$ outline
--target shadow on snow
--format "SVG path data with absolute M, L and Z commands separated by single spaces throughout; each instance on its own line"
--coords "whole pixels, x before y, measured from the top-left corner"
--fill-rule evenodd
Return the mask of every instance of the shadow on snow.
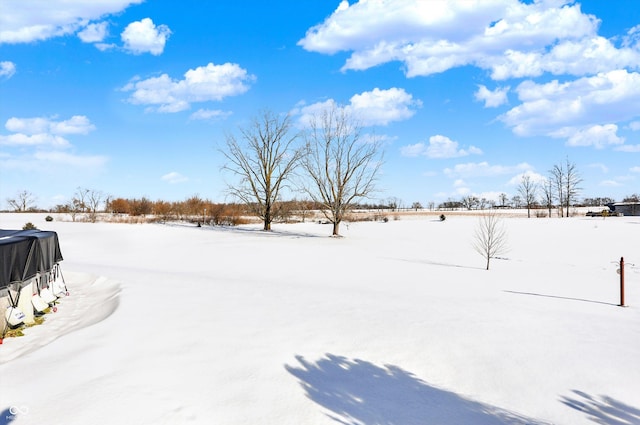
M 11 408 L 8 408 L 0 412 L 0 425 L 7 425 L 13 422 L 16 417 L 11 412 Z
M 561 402 L 572 408 L 585 413 L 591 421 L 603 425 L 621 425 L 640 424 L 640 410 L 611 398 L 606 396 L 595 397 L 577 390 L 573 390 L 575 397 L 562 397 Z
M 539 297 L 552 298 L 566 300 L 585 302 L 591 303 L 602 304 L 607 305 L 618 306 L 618 304 L 611 303 L 600 301 L 590 300 L 586 299 L 569 297 L 550 295 L 534 293 L 526 292 L 521 292 L 508 290 L 504 290 L 504 292 L 522 295 L 536 296 Z
M 526 417 L 504 409 L 468 399 L 452 392 L 437 388 L 396 366 L 388 365 L 381 367 L 366 361 L 328 354 L 315 363 L 307 361 L 301 356 L 295 357 L 300 365 L 285 365 L 286 370 L 298 379 L 309 398 L 327 410 L 327 414 L 330 418 L 343 425 L 379 425 L 467 424 L 484 425 L 517 424 L 541 425 L 548 423 Z

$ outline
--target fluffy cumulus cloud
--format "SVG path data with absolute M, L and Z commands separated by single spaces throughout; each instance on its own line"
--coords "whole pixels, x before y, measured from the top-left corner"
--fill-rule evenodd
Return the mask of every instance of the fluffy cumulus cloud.
M 153 55 L 158 55 L 162 54 L 167 40 L 171 33 L 170 29 L 165 25 L 160 25 L 156 26 L 150 18 L 145 18 L 140 21 L 130 23 L 121 34 L 121 38 L 124 44 L 124 49 L 134 54 L 150 53 Z
M 6 78 L 6 79 L 10 78 L 15 74 L 16 70 L 16 66 L 13 62 L 9 61 L 1 61 L 0 64 L 0 78 Z
M 304 106 L 293 111 L 300 115 L 300 122 L 305 125 L 314 117 L 329 109 L 336 108 L 344 108 L 345 112 L 359 121 L 362 126 L 385 126 L 393 122 L 407 120 L 415 114 L 417 108 L 422 107 L 422 102 L 400 88 L 380 89 L 375 87 L 374 90 L 353 95 L 350 99 L 348 104 L 341 106 L 333 99 Z
M 483 85 L 479 85 L 478 89 L 474 95 L 476 100 L 484 102 L 486 108 L 491 108 L 500 106 L 508 102 L 507 94 L 510 88 L 508 87 L 499 87 L 492 91 Z
M 478 148 L 471 146 L 466 149 L 460 148 L 458 143 L 445 136 L 440 135 L 430 136 L 428 145 L 421 142 L 413 145 L 405 146 L 401 148 L 401 154 L 408 157 L 425 156 L 432 159 L 449 158 L 461 157 L 473 154 L 480 154 L 483 152 Z
M 569 0 L 506 0 L 462 1 L 434 0 L 422 2 L 403 0 L 363 0 L 352 2 L 344 0 L 331 15 L 317 25 L 310 28 L 298 44 L 306 50 L 326 54 L 346 51 L 349 55 L 341 70 L 364 70 L 389 62 L 400 62 L 408 77 L 425 76 L 446 71 L 456 67 L 471 66 L 485 70 L 493 80 L 526 79 L 515 90 L 521 102 L 499 118 L 518 136 L 547 136 L 565 140 L 568 146 L 589 146 L 597 148 L 613 145 L 620 150 L 632 150 L 616 132 L 627 123 L 630 130 L 637 130 L 640 106 L 640 24 L 625 33 L 608 39 L 598 34 L 600 21 L 597 17 L 583 12 L 580 3 Z M 480 84 L 473 96 L 488 108 L 506 105 L 510 86 L 498 87 L 492 90 Z M 538 82 L 536 78 L 550 75 L 562 76 L 558 80 Z
M 4 169 L 17 170 L 21 172 L 30 171 L 38 172 L 44 169 L 50 170 L 52 166 L 59 166 L 61 170 L 77 169 L 90 170 L 95 170 L 103 166 L 108 161 L 107 157 L 100 155 L 81 155 L 69 152 L 72 145 L 67 137 L 78 135 L 86 135 L 95 130 L 95 127 L 86 116 L 77 115 L 65 120 L 39 117 L 33 118 L 9 118 L 5 124 L 5 128 L 12 134 L 0 135 L 0 146 L 4 146 L 7 150 L 3 158 L 0 158 L 0 166 Z
M 512 128 L 515 134 L 523 136 L 538 135 L 546 135 L 556 137 L 569 138 L 584 128 L 630 120 L 637 116 L 640 109 L 640 74 L 623 70 L 616 70 L 562 83 L 557 80 L 541 84 L 529 80 L 521 83 L 515 90 L 522 103 L 499 117 L 505 124 Z
M 608 124 L 603 126 L 599 125 L 595 125 L 586 129 L 577 131 L 568 138 L 567 145 L 572 146 L 591 146 L 600 149 L 610 145 L 620 145 L 624 143 L 624 138 L 617 135 L 618 127 L 614 124 Z
M 44 118 L 40 117 L 34 118 L 9 118 L 5 124 L 5 128 L 14 134 L 0 135 L 0 145 L 17 146 L 48 146 L 56 148 L 65 148 L 71 145 L 64 136 L 78 134 L 85 135 L 94 130 L 95 127 L 86 116 L 77 115 L 67 120 L 59 121 L 49 118 Z
M 149 105 L 148 111 L 168 113 L 174 113 L 189 109 L 192 103 L 214 101 L 220 101 L 226 97 L 239 95 L 245 93 L 255 78 L 237 64 L 227 63 L 220 65 L 209 63 L 208 65 L 189 70 L 184 74 L 183 79 L 177 80 L 173 79 L 166 74 L 146 79 L 136 78 L 121 89 L 126 92 L 131 92 L 127 102 L 138 105 Z
M 131 5 L 140 3 L 145 0 L 50 0 L 46 1 L 36 0 L 10 0 L 2 2 L 2 13 L 0 13 L 0 44 L 27 43 L 72 34 L 87 27 L 89 22 L 98 20 L 106 15 L 118 13 L 124 10 Z M 86 32 L 84 36 L 90 36 Z
M 408 76 L 428 75 L 445 71 L 454 67 L 472 65 L 488 70 L 494 79 L 535 76 L 545 73 L 581 75 L 640 64 L 640 53 L 637 49 L 637 36 L 631 31 L 617 47 L 612 41 L 596 35 L 600 20 L 582 12 L 579 4 L 571 1 L 547 0 L 526 3 L 515 0 L 461 1 L 433 0 L 426 3 L 402 0 L 362 0 L 350 5 L 346 0 L 323 22 L 309 29 L 298 44 L 307 50 L 328 54 L 343 51 L 352 52 L 342 70 L 363 70 L 392 61 L 403 62 Z

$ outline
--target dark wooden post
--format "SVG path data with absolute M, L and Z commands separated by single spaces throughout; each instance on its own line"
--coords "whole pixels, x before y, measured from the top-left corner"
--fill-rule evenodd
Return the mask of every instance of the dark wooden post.
M 624 259 L 625 258 L 621 257 L 620 262 L 619 275 L 620 273 L 620 306 L 624 307 L 625 306 L 624 297 Z

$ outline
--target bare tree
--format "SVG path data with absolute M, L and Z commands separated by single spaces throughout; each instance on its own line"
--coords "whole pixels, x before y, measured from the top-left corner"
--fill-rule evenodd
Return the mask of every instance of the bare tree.
M 552 214 L 553 203 L 554 199 L 554 193 L 553 182 L 549 179 L 545 179 L 541 185 L 543 196 L 543 204 L 547 206 L 549 217 L 550 218 Z
M 106 196 L 102 191 L 91 189 L 86 191 L 86 205 L 90 222 L 95 223 L 97 220 L 98 213 L 100 210 L 101 205 L 105 203 Z
M 565 188 L 566 214 L 569 218 L 569 209 L 572 202 L 575 202 L 577 196 L 581 189 L 578 185 L 583 181 L 579 174 L 576 167 L 575 163 L 571 163 L 567 157 L 566 161 L 565 176 L 564 182 L 565 184 Z
M 26 190 L 22 190 L 16 194 L 15 198 L 9 198 L 6 200 L 10 207 L 14 209 L 14 211 L 19 212 L 25 212 L 36 208 L 36 198 L 34 194 Z
M 500 193 L 499 197 L 500 205 L 500 206 L 505 207 L 507 202 L 508 198 L 506 193 Z
M 381 144 L 376 140 L 362 140 L 361 127 L 343 108 L 333 107 L 312 118 L 306 142 L 307 152 L 303 165 L 310 179 L 310 185 L 304 189 L 316 203 L 322 206 L 322 212 L 333 225 L 332 235 L 338 236 L 340 225 L 348 211 L 352 209 L 358 199 L 369 197 L 375 190 L 375 180 L 382 163 Z
M 291 119 L 289 115 L 282 117 L 267 111 L 263 113 L 261 117 L 253 120 L 250 126 L 240 129 L 241 137 L 244 143 L 240 141 L 233 135 L 227 135 L 226 140 L 226 151 L 221 152 L 229 162 L 223 166 L 223 170 L 229 171 L 240 178 L 240 183 L 228 185 L 228 192 L 246 204 L 254 214 L 263 220 L 265 232 L 271 230 L 271 223 L 277 215 L 277 204 L 280 199 L 281 191 L 299 163 L 303 153 L 303 149 L 293 147 L 298 135 L 291 133 Z
M 536 183 L 532 180 L 530 174 L 523 174 L 520 182 L 518 187 L 518 191 L 524 200 L 527 207 L 528 218 L 530 218 L 530 211 L 531 207 L 536 201 L 537 192 L 538 188 Z
M 560 210 L 559 213 L 561 217 L 564 217 L 564 213 L 565 191 L 565 172 L 564 167 L 562 163 L 553 166 L 553 167 L 550 171 L 550 178 L 556 191 L 556 198 L 558 202 Z
M 564 163 L 555 164 L 550 172 L 557 192 L 557 197 L 560 207 L 560 214 L 562 218 L 566 209 L 566 217 L 570 216 L 569 211 L 570 205 L 576 198 L 580 190 L 578 186 L 582 181 L 577 170 L 575 163 L 571 163 L 567 157 Z
M 507 234 L 501 216 L 494 211 L 490 211 L 480 216 L 476 230 L 475 230 L 473 246 L 476 251 L 486 259 L 486 270 L 489 270 L 491 259 L 506 252 L 507 248 Z
M 477 197 L 472 195 L 468 195 L 468 196 L 463 197 L 461 201 L 462 205 L 468 210 L 477 209 L 480 201 Z
M 87 204 L 86 200 L 90 189 L 78 187 L 72 199 L 72 204 L 77 212 L 83 212 L 87 211 Z

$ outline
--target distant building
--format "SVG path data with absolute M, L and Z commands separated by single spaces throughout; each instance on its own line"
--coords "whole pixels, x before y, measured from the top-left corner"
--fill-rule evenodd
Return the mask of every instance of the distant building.
M 620 214 L 626 216 L 640 216 L 640 202 L 618 202 L 616 203 L 611 203 L 607 204 L 607 205 L 613 214 Z

